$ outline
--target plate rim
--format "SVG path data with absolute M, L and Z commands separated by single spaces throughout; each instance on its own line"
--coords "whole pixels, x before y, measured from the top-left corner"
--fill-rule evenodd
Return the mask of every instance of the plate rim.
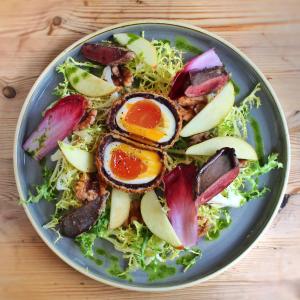
M 18 119 L 15 132 L 13 150 L 13 161 L 14 175 L 18 192 L 21 199 L 25 198 L 23 194 L 18 172 L 18 158 L 17 154 L 18 144 L 18 137 L 25 112 L 35 90 L 39 83 L 45 75 L 56 63 L 59 59 L 70 51 L 84 42 L 98 35 L 108 31 L 132 25 L 151 24 L 174 25 L 186 29 L 190 29 L 202 33 L 219 41 L 233 50 L 247 62 L 257 73 L 266 86 L 273 98 L 278 109 L 285 134 L 286 144 L 286 153 L 287 161 L 284 182 L 276 205 L 269 219 L 257 237 L 244 251 L 225 266 L 213 273 L 196 280 L 187 283 L 174 285 L 166 287 L 147 287 L 131 286 L 124 283 L 120 283 L 102 278 L 91 273 L 86 269 L 78 265 L 72 260 L 55 249 L 54 244 L 47 240 L 42 231 L 42 227 L 40 227 L 36 224 L 31 216 L 29 209 L 26 204 L 22 204 L 26 214 L 32 225 L 44 243 L 63 261 L 77 271 L 88 277 L 97 281 L 111 286 L 128 290 L 143 292 L 165 292 L 190 287 L 202 283 L 219 275 L 237 263 L 255 246 L 258 241 L 268 229 L 270 225 L 273 221 L 280 207 L 287 186 L 290 170 L 290 141 L 287 123 L 284 113 L 278 98 L 274 90 L 269 82 L 257 66 L 239 49 L 218 35 L 194 25 L 175 21 L 159 19 L 145 19 L 119 23 L 109 26 L 103 28 L 84 36 L 73 43 L 55 57 L 46 67 L 38 77 L 29 92 L 22 106 Z

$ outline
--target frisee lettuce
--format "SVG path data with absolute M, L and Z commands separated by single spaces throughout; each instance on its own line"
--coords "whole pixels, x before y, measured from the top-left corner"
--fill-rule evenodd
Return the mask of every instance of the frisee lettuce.
M 241 195 L 244 200 L 241 204 L 243 204 L 253 199 L 258 198 L 264 195 L 270 188 L 263 186 L 262 188 L 259 183 L 259 178 L 260 176 L 269 172 L 274 169 L 282 168 L 283 164 L 278 161 L 278 153 L 269 155 L 266 163 L 261 166 L 258 161 L 247 161 L 245 167 L 241 168 L 239 176 L 231 183 L 230 188 L 234 189 L 238 193 Z
M 250 112 L 250 110 L 254 107 L 258 108 L 261 104 L 260 98 L 256 95 L 261 89 L 260 84 L 257 84 L 253 91 L 243 100 L 239 106 L 233 106 L 231 110 L 224 120 L 216 127 L 212 131 L 214 136 L 232 136 L 241 138 L 246 139 L 247 137 L 247 127 L 248 119 Z
M 171 46 L 168 41 L 154 40 L 150 43 L 156 48 L 157 54 L 157 66 L 153 67 L 145 63 L 142 55 L 137 55 L 135 59 L 129 62 L 126 66 L 131 72 L 134 78 L 138 83 L 138 89 L 145 91 L 157 92 L 162 94 L 167 95 L 169 91 L 173 76 L 183 67 L 183 61 L 182 52 Z
M 128 266 L 121 272 L 129 272 L 134 271 L 140 268 L 146 271 L 146 272 L 152 270 L 160 264 L 177 257 L 180 251 L 176 249 L 167 243 L 151 233 L 145 225 L 135 221 L 126 228 L 120 227 L 116 229 L 112 230 L 108 228 L 109 220 L 109 206 L 95 224 L 90 231 L 81 234 L 75 239 L 84 255 L 88 257 L 94 257 L 95 253 L 93 248 L 96 238 L 102 238 L 110 242 L 114 245 L 115 249 L 123 253 L 124 258 L 128 260 Z
M 30 192 L 29 191 L 29 195 L 27 199 L 21 200 L 21 203 L 27 204 L 32 203 L 37 203 L 42 200 L 45 200 L 49 202 L 54 201 L 57 199 L 58 192 L 57 192 L 56 188 L 56 184 L 55 180 L 52 179 L 52 175 L 53 171 L 48 167 L 45 164 L 42 169 L 42 182 L 40 185 L 36 185 L 34 188 L 34 193 Z
M 206 240 L 213 240 L 218 238 L 220 234 L 220 231 L 228 227 L 231 223 L 231 217 L 229 212 L 228 209 L 224 208 L 217 208 L 209 205 L 209 204 L 199 205 L 198 214 L 199 218 L 198 219 L 198 223 L 200 228 L 206 226 L 208 226 L 208 230 L 205 236 Z

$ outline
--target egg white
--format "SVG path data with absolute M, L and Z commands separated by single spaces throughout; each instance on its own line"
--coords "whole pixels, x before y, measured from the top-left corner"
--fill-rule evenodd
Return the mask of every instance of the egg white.
M 122 130 L 127 131 L 125 127 L 123 125 L 121 119 L 123 118 L 121 117 L 126 115 L 128 111 L 128 108 L 126 104 L 132 104 L 137 102 L 143 100 L 151 101 L 152 102 L 160 108 L 162 116 L 164 120 L 164 122 L 167 126 L 161 129 L 163 130 L 164 136 L 156 142 L 161 143 L 167 142 L 172 139 L 176 131 L 176 122 L 175 118 L 173 114 L 167 106 L 153 99 L 147 99 L 143 97 L 134 97 L 125 102 L 124 104 L 119 110 L 116 115 L 116 120 L 117 124 Z
M 122 144 L 121 142 L 112 142 L 105 147 L 103 159 L 103 166 L 109 177 L 114 179 L 120 182 L 128 184 L 142 184 L 147 183 L 151 181 L 157 177 L 157 175 L 155 176 L 149 176 L 142 178 L 130 179 L 132 180 L 121 179 L 115 175 L 114 174 L 111 170 L 110 167 L 110 165 L 112 153 L 114 149 Z

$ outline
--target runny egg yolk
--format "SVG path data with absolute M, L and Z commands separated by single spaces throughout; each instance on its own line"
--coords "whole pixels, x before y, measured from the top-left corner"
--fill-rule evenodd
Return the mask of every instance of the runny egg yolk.
M 162 117 L 160 108 L 154 103 L 148 100 L 143 100 L 136 102 L 130 106 L 127 112 L 125 117 L 125 121 L 130 124 L 136 125 L 145 128 L 154 128 L 159 125 L 160 122 Z
M 147 167 L 140 158 L 137 157 L 133 155 L 127 153 L 120 149 L 116 149 L 112 151 L 110 165 L 111 171 L 119 178 L 128 180 L 137 178 L 140 174 L 146 171 Z

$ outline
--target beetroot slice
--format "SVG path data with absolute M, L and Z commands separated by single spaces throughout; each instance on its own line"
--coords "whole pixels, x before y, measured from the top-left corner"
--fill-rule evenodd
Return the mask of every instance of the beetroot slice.
M 217 67 L 222 67 L 223 65 L 220 59 L 216 53 L 214 49 L 211 49 L 196 57 L 191 60 L 184 66 L 182 70 L 178 72 L 174 77 L 171 85 L 171 89 L 169 93 L 169 97 L 174 100 L 184 95 L 185 89 L 191 84 L 189 76 L 189 71 L 203 71 L 201 70 Z
M 133 59 L 135 56 L 134 52 L 131 51 L 126 48 L 117 46 L 113 44 L 109 43 L 98 43 L 96 44 L 84 44 L 81 49 L 81 52 L 85 58 L 99 63 L 105 65 L 113 65 L 124 64 Z
M 196 166 L 192 165 L 179 165 L 163 177 L 163 180 L 165 188 L 165 195 L 167 203 L 169 209 L 168 214 L 169 219 L 175 231 L 183 246 L 187 247 L 195 245 L 198 239 L 197 207 L 194 198 L 194 186 L 197 170 Z
M 30 136 L 23 145 L 23 149 L 33 156 L 37 160 L 41 159 L 57 147 L 57 142 L 64 139 L 66 137 L 72 132 L 74 128 L 80 121 L 86 111 L 87 101 L 82 95 L 71 95 L 61 99 L 51 108 L 47 110 L 41 122 L 38 127 Z
M 238 176 L 239 172 L 239 162 L 235 154 L 235 149 L 226 147 L 216 152 L 216 154 L 209 159 L 200 169 L 196 177 L 196 183 L 195 190 L 197 198 L 196 199 L 196 203 L 197 205 L 206 203 L 210 200 L 215 196 L 221 192 Z

